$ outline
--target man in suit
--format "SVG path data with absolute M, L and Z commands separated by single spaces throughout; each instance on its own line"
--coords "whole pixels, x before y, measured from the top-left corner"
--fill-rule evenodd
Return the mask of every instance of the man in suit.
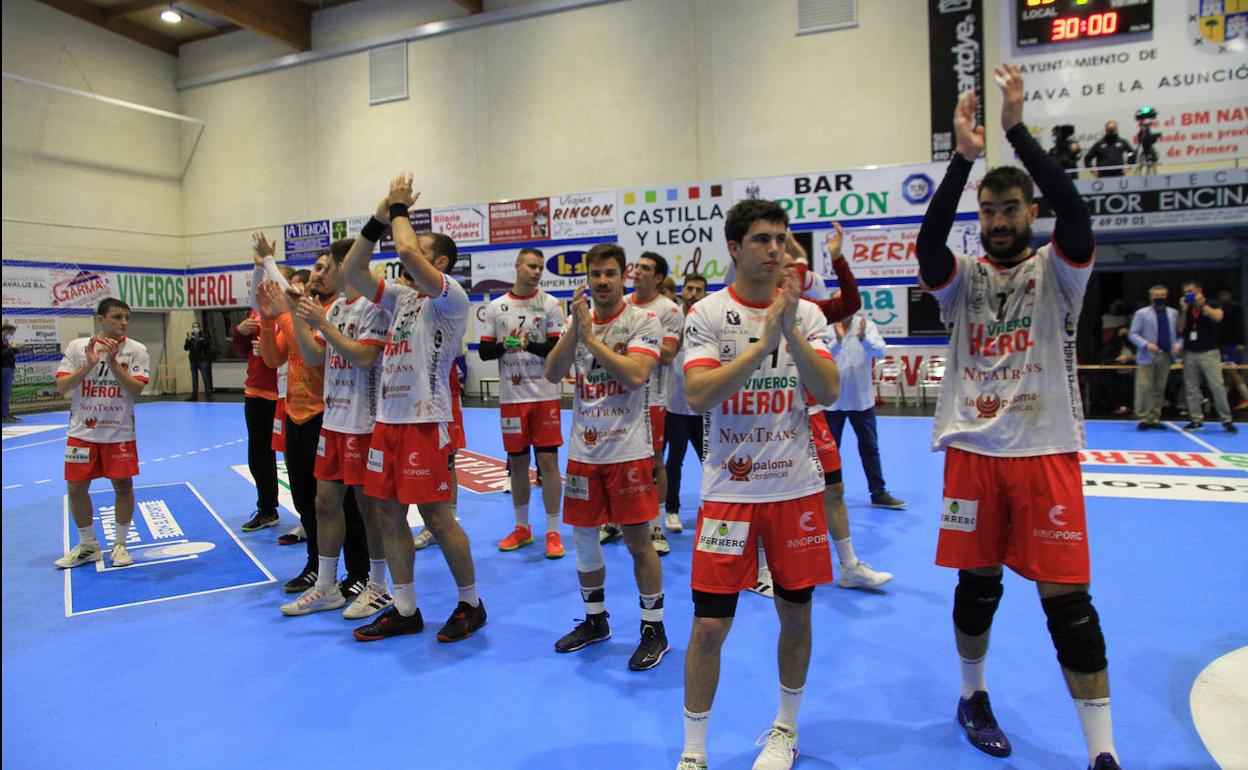
M 1171 366 L 1182 350 L 1182 340 L 1177 330 L 1178 310 L 1167 306 L 1168 290 L 1165 286 L 1157 285 L 1149 289 L 1150 305 L 1137 310 L 1132 317 L 1129 339 L 1136 346 L 1135 409 L 1140 421 L 1137 426 L 1138 430 L 1164 429 L 1160 419 L 1165 390 Z

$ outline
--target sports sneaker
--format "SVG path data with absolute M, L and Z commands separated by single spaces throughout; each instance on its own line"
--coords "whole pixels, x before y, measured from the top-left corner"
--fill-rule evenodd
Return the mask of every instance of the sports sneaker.
M 460 601 L 449 619 L 437 633 L 436 638 L 441 642 L 454 642 L 466 639 L 486 624 L 487 617 L 483 602 L 479 600 L 478 605 L 474 607 L 465 602 Z
M 504 539 L 498 543 L 499 550 L 506 552 L 513 551 L 533 543 L 534 539 L 530 527 L 517 525 L 511 533 Z
M 110 554 L 110 559 L 113 567 L 124 567 L 132 565 L 134 560 L 128 551 L 125 542 L 116 542 L 113 547 Z
M 343 580 L 339 582 L 339 589 L 347 602 L 353 602 L 365 589 L 368 583 L 367 576 L 361 577 L 348 574 Z
M 668 512 L 665 516 L 664 523 L 668 532 L 673 533 L 681 533 L 683 530 L 683 525 L 677 512 Z
M 413 537 L 413 542 L 415 550 L 421 550 L 437 543 L 432 533 L 427 527 Z
M 797 734 L 795 730 L 778 724 L 773 724 L 768 730 L 760 736 L 755 745 L 763 746 L 762 750 L 752 766 L 752 770 L 787 770 L 791 768 L 798 753 L 797 744 Z
M 1224 431 L 1229 433 L 1236 434 L 1238 433 L 1238 429 L 1233 421 L 1227 421 L 1223 423 L 1223 427 Z
M 628 664 L 631 670 L 640 671 L 651 669 L 658 665 L 662 658 L 669 649 L 669 645 L 662 622 L 655 622 L 641 621 L 640 632 L 640 641 Z
M 299 616 L 321 611 L 337 609 L 345 604 L 346 600 L 336 583 L 327 588 L 322 588 L 314 586 L 302 592 L 295 601 L 281 605 L 280 610 L 285 616 Z
M 259 530 L 265 528 L 278 526 L 281 517 L 275 512 L 262 512 L 257 509 L 249 520 L 241 526 L 242 532 L 250 532 Z
M 608 622 L 609 613 L 604 613 L 587 614 L 586 618 L 580 621 L 574 629 L 559 639 L 554 645 L 557 652 L 564 653 L 578 650 L 590 644 L 604 641 L 610 638 L 611 634 Z
M 403 617 L 396 608 L 392 607 L 377 618 L 371 623 L 353 630 L 353 637 L 359 641 L 376 641 L 392 636 L 418 633 L 424 629 L 423 618 L 418 608 L 412 617 Z
M 708 770 L 707 760 L 705 756 L 682 755 L 675 770 Z
M 999 728 L 991 708 L 987 691 L 978 690 L 969 698 L 960 698 L 957 710 L 957 721 L 964 729 L 970 743 L 982 751 L 993 756 L 1004 757 L 1011 753 L 1011 747 L 1007 738 Z
M 1094 764 L 1089 767 L 1089 770 L 1121 770 L 1120 766 L 1116 759 L 1109 752 L 1101 752 L 1096 758 Z
M 869 564 L 861 560 L 857 560 L 852 566 L 841 565 L 838 581 L 838 586 L 842 588 L 876 588 L 890 581 L 893 577 L 892 573 L 880 571 L 874 571 Z
M 1198 431 L 1203 430 L 1203 421 L 1193 421 L 1183 426 L 1182 431 Z
M 318 571 L 317 565 L 308 566 L 298 575 L 286 583 L 284 587 L 285 592 L 290 593 L 301 593 L 314 586 L 316 582 Z
M 1152 424 L 1147 421 L 1139 421 L 1136 426 L 1138 431 L 1143 431 L 1148 430 L 1152 428 Z
M 373 615 L 392 606 L 394 599 L 386 592 L 385 587 L 369 581 L 363 590 L 359 592 L 343 612 L 344 619 L 353 620 L 365 618 Z
M 746 589 L 752 592 L 756 593 L 767 598 L 774 598 L 774 590 L 773 583 L 769 567 L 763 565 L 759 567 L 757 581 L 755 585 Z
M 599 538 L 601 544 L 605 544 L 622 537 L 622 530 L 613 523 L 608 522 L 600 527 Z
M 88 544 L 80 543 L 55 562 L 55 566 L 62 569 L 72 568 L 88 563 L 101 561 L 103 557 L 101 549 L 98 543 Z
M 561 540 L 561 536 L 559 532 L 555 531 L 551 531 L 546 534 L 545 558 L 550 559 L 556 559 L 564 557 L 566 552 Z
M 280 545 L 294 545 L 305 542 L 307 539 L 305 531 L 301 525 L 297 525 L 288 532 L 278 536 L 276 542 Z
M 671 549 L 661 528 L 653 527 L 651 534 L 651 543 L 657 553 L 661 557 L 669 554 Z
M 512 483 L 509 475 L 506 479 L 502 490 L 504 494 L 512 494 Z
M 871 503 L 872 507 L 896 510 L 901 510 L 905 508 L 907 504 L 906 502 L 897 498 L 886 491 L 871 496 Z

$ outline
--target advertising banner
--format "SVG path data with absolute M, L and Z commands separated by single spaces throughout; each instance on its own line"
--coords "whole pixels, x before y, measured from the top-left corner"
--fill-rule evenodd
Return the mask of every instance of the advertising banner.
M 559 240 L 613 235 L 616 231 L 616 192 L 595 192 L 553 196 L 551 200 L 551 240 Z
M 13 385 L 10 403 L 14 405 L 29 404 L 43 400 L 60 398 L 55 386 L 55 373 L 62 355 L 59 336 L 58 315 L 22 315 L 6 319 L 17 328 L 11 340 L 17 348 Z
M 515 283 L 515 264 L 520 248 L 474 252 L 470 257 L 472 268 L 470 294 L 498 294 L 509 290 Z M 545 258 L 545 265 L 539 288 L 549 293 L 560 292 L 569 292 L 585 282 L 585 271 L 582 258 L 588 246 L 569 246 L 565 247 L 543 247 L 542 251 Z
M 870 320 L 875 323 L 880 334 L 886 338 L 908 336 L 908 286 L 865 286 L 859 288 L 862 301 L 862 308 Z
M 724 218 L 733 201 L 731 182 L 705 182 L 692 184 L 623 190 L 618 193 L 618 239 L 625 252 L 630 269 L 643 251 L 653 251 L 665 257 L 669 266 L 669 273 L 679 286 L 687 275 L 700 272 L 712 285 L 724 283 L 731 263 L 728 253 L 724 233 Z
M 918 274 L 916 243 L 919 225 L 914 224 L 845 229 L 842 250 L 856 279 L 903 278 L 915 278 Z M 977 257 L 983 254 L 977 219 L 955 221 L 947 242 L 952 251 Z M 835 277 L 830 258 L 826 248 L 826 238 L 831 229 L 812 230 L 813 252 L 811 259 L 813 269 L 826 279 Z
M 537 198 L 489 204 L 489 238 L 491 243 L 498 244 L 531 241 L 542 241 L 550 238 L 550 202 L 548 198 Z
M 419 233 L 433 230 L 432 223 L 432 209 L 409 209 L 409 219 L 415 232 Z M 391 228 L 387 225 L 378 243 L 378 252 L 395 252 L 395 247 Z M 363 220 L 367 223 L 367 217 Z
M 487 243 L 489 239 L 489 224 L 486 205 L 472 205 L 432 209 L 432 231 L 443 233 L 454 239 L 459 247 Z
M 1134 176 L 1076 180 L 1076 185 L 1091 210 L 1094 230 L 1136 230 L 1146 228 L 1197 226 L 1248 222 L 1248 168 L 1193 172 L 1161 173 L 1150 176 Z M 1051 234 L 1054 221 L 1051 208 L 1041 199 L 1039 217 L 1033 227 L 1037 234 Z
M 316 221 L 288 224 L 284 228 L 284 258 L 288 261 L 313 261 L 317 254 L 328 248 L 331 242 L 330 224 L 328 220 L 316 220 Z
M 929 76 L 931 100 L 931 160 L 948 161 L 955 149 L 952 132 L 953 113 L 959 94 L 969 90 L 983 95 L 983 23 L 982 0 L 928 0 L 929 52 Z M 977 104 L 977 118 L 980 125 L 984 124 L 983 99 Z

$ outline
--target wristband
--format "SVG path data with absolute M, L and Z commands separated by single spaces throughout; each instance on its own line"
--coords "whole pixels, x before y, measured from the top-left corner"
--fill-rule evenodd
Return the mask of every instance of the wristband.
M 372 216 L 360 231 L 360 235 L 367 240 L 373 242 L 377 242 L 388 225 Z
M 405 204 L 399 203 L 391 203 L 389 207 L 389 216 L 392 221 L 397 218 L 409 218 L 409 209 Z

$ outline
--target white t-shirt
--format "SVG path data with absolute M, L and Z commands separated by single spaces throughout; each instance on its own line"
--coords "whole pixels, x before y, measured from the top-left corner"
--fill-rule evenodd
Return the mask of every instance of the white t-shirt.
M 501 342 L 509 336 L 525 336 L 531 342 L 545 342 L 550 339 L 557 339 L 564 326 L 565 316 L 559 301 L 542 290 L 536 290 L 528 297 L 519 297 L 510 292 L 490 302 L 486 309 L 480 340 L 484 342 Z M 500 387 L 500 403 L 524 403 L 556 400 L 560 399 L 559 384 L 547 381 L 544 375 L 545 360 L 540 356 L 524 351 L 505 352 L 498 360 Z
M 611 464 L 651 457 L 653 453 L 645 387 L 629 390 L 597 362 L 584 343 L 577 343 L 572 370 L 575 382 L 572 432 L 568 455 L 570 460 L 593 464 Z M 600 321 L 595 317 L 593 333 L 615 352 L 624 355 L 633 352 L 640 352 L 658 359 L 662 328 L 654 315 L 625 302 L 615 316 Z M 570 317 L 565 326 L 565 334 L 573 321 Z
M 315 340 L 325 346 L 324 382 L 323 389 L 325 406 L 322 428 L 340 433 L 355 434 L 372 433 L 378 404 L 381 361 L 380 355 L 371 368 L 364 370 L 353 364 L 347 356 L 339 352 L 318 330 L 314 334 Z M 347 337 L 365 345 L 384 346 L 390 318 L 384 309 L 362 297 L 350 301 L 340 296 L 326 311 L 326 320 Z
M 400 284 L 381 281 L 373 301 L 390 314 L 391 319 L 383 353 L 381 381 L 381 400 L 377 414 L 377 422 L 389 424 L 448 423 L 452 421 L 451 398 L 449 385 L 450 371 L 466 330 L 469 301 L 465 290 L 448 276 L 442 275 L 442 290 L 435 296 L 429 296 Z
M 1093 262 L 1079 267 L 1070 263 L 1049 243 L 1020 264 L 1004 269 L 986 259 L 957 255 L 954 273 L 944 286 L 928 289 L 940 303 L 942 319 L 951 330 L 947 366 L 937 403 L 932 444 L 933 451 L 948 447 L 993 456 L 1030 456 L 1078 451 L 1086 445 L 1082 407 L 1076 368 L 1076 325 Z
M 684 317 L 679 307 L 671 300 L 661 294 L 657 294 L 650 302 L 643 304 L 636 302 L 636 292 L 626 296 L 625 300 L 631 304 L 655 315 L 658 319 L 662 328 L 662 343 L 674 342 L 679 343 L 683 332 Z M 648 406 L 667 407 L 667 387 L 666 383 L 668 366 L 660 363 L 653 370 L 646 384 L 648 391 Z
M 860 311 L 851 317 L 845 338 L 838 341 L 832 324 L 829 324 L 829 347 L 837 363 L 840 379 L 839 399 L 828 408 L 835 411 L 864 411 L 875 407 L 875 399 L 872 387 L 872 363 L 874 358 L 883 357 L 886 350 L 886 344 L 875 323 L 864 312 Z M 864 333 L 861 338 L 857 334 L 861 324 Z
M 707 412 L 701 498 L 707 501 L 753 503 L 791 500 L 822 492 L 825 480 L 809 427 L 809 395 L 800 382 L 796 364 L 783 341 L 766 357 L 740 390 Z M 767 307 L 742 302 L 731 286 L 712 294 L 695 305 L 685 319 L 685 371 L 702 366 L 718 367 L 734 360 L 763 334 Z M 827 326 L 822 313 L 812 302 L 799 302 L 796 324 L 820 357 L 832 358 L 822 341 Z
M 107 363 L 105 354 L 101 352 L 100 360 L 72 392 L 70 422 L 67 436 L 95 443 L 117 443 L 135 440 L 134 398 L 113 374 Z M 147 347 L 131 338 L 123 338 L 116 358 L 120 366 L 141 382 L 148 383 L 150 376 L 150 363 Z M 87 363 L 86 349 L 91 337 L 74 339 L 67 345 L 57 372 L 58 377 L 70 376 L 82 369 Z

